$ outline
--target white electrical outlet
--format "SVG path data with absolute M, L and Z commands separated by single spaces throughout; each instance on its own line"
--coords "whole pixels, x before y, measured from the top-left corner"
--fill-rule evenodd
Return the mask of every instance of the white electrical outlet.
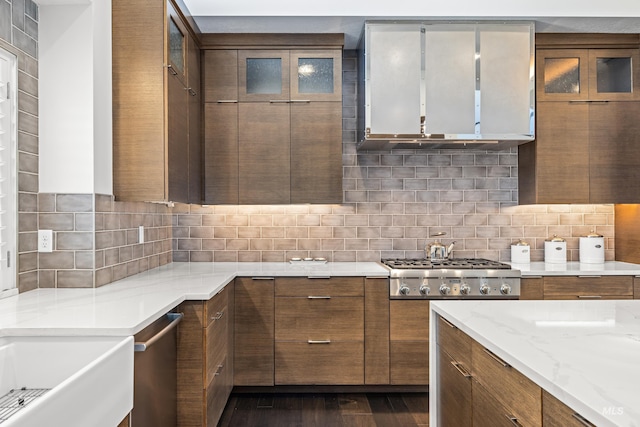
M 144 226 L 140 225 L 138 229 L 139 235 L 139 243 L 144 243 Z
M 38 230 L 38 252 L 52 252 L 53 248 L 53 234 L 52 230 Z

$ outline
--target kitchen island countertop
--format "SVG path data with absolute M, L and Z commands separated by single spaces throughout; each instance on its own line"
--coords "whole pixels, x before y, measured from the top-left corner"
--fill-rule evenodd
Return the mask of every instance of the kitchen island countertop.
M 439 314 L 568 406 L 598 426 L 640 426 L 640 301 L 636 300 L 604 301 L 432 301 L 431 334 L 435 333 L 435 313 Z M 431 358 L 430 388 L 435 387 L 436 363 Z M 436 411 L 431 412 L 431 424 L 436 425 Z M 435 355 L 435 340 L 431 340 L 431 355 Z M 430 408 L 437 408 L 436 401 L 431 399 Z M 433 399 L 437 392 L 432 388 Z
M 134 335 L 185 300 L 209 300 L 236 277 L 281 277 L 285 276 L 318 277 L 344 276 L 369 277 L 388 277 L 388 270 L 375 262 L 311 263 L 184 263 L 174 262 L 118 281 L 95 289 L 37 289 L 0 300 L 0 336 L 121 336 Z

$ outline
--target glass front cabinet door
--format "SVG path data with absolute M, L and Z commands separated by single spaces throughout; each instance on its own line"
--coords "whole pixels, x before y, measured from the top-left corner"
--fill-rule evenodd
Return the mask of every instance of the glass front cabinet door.
M 238 52 L 239 78 L 239 102 L 294 102 L 317 101 L 341 101 L 341 50 L 337 49 L 331 50 L 242 50 Z
M 537 51 L 537 96 L 539 101 L 609 101 L 640 100 L 640 55 L 637 49 L 542 49 Z

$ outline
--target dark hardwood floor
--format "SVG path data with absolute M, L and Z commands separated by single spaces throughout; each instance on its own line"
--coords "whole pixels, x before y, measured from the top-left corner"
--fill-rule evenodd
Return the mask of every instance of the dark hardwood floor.
M 255 426 L 266 427 L 288 427 L 292 426 L 309 427 L 338 427 L 342 426 L 375 427 L 395 427 L 428 426 L 428 393 L 360 393 L 356 394 L 322 393 L 315 394 L 307 393 L 246 394 L 234 393 L 229 399 L 219 423 L 217 427 L 251 427 Z

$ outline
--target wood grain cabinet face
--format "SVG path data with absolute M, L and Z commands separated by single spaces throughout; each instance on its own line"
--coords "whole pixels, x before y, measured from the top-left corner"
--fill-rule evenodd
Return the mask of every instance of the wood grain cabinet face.
M 205 158 L 204 177 L 206 202 L 220 204 L 342 203 L 342 49 L 285 49 L 228 49 L 206 50 L 204 55 L 205 129 L 204 144 Z
M 640 113 L 640 48 L 615 48 L 616 42 L 637 45 L 639 40 L 622 36 L 603 40 L 581 40 L 582 45 L 608 43 L 612 48 L 538 48 L 536 54 L 537 101 L 536 108 L 536 141 L 519 146 L 519 204 L 546 203 L 637 203 L 640 199 L 639 171 L 636 166 L 640 160 L 640 125 L 636 119 Z M 562 40 L 543 36 L 543 44 L 562 46 Z
M 201 202 L 200 133 L 201 107 L 199 98 L 200 90 L 199 48 L 171 0 L 115 0 L 112 5 L 113 89 L 113 167 L 114 195 L 119 201 Z
M 390 300 L 390 383 L 401 385 L 427 385 L 429 381 L 429 302 L 425 300 Z
M 233 367 L 233 284 L 227 286 L 209 301 L 187 301 L 180 305 L 180 310 L 185 314 L 178 330 L 178 426 L 216 426 L 232 389 Z
M 574 411 L 543 389 L 542 399 L 543 397 L 543 409 L 542 413 L 543 419 L 543 425 L 546 427 L 582 427 L 595 426 L 578 413 Z
M 275 319 L 275 384 L 282 385 L 294 384 L 307 385 L 317 384 L 340 385 L 364 385 L 364 278 L 336 278 L 326 279 L 288 278 L 276 278 Z
M 630 276 L 575 277 L 559 276 L 549 276 L 544 278 L 544 299 L 632 299 L 634 294 L 634 278 Z

